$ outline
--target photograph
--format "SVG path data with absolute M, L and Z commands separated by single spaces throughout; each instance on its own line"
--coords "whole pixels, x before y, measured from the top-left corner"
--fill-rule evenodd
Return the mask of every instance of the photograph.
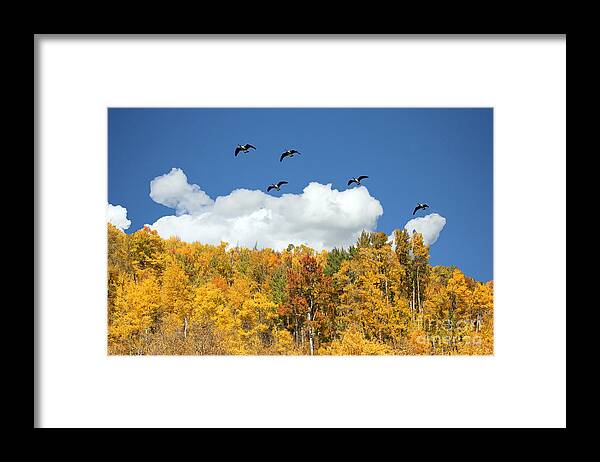
M 108 107 L 107 112 L 108 157 L 106 330 L 108 355 L 343 356 L 374 355 L 475 356 L 494 355 L 493 198 L 494 107 L 242 107 Z
M 34 35 L 34 429 L 445 429 L 566 428 L 566 34 L 380 34 L 241 34 Z

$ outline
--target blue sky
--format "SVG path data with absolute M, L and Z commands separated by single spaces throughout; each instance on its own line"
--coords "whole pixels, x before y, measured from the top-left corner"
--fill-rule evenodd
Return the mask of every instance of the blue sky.
M 108 112 L 108 202 L 125 207 L 132 223 L 127 232 L 132 232 L 167 215 L 175 215 L 173 210 L 155 202 L 149 196 L 151 180 L 176 168 L 183 170 L 190 184 L 196 184 L 212 198 L 224 196 L 239 188 L 264 190 L 268 184 L 282 180 L 290 182 L 279 192 L 270 192 L 274 197 L 289 193 L 300 194 L 309 182 L 332 183 L 332 189 L 346 190 L 348 177 L 369 175 L 363 184 L 384 208 L 375 228 L 389 234 L 412 218 L 412 212 L 416 202 L 427 202 L 431 207 L 418 215 L 437 213 L 446 218 L 446 224 L 430 251 L 432 264 L 454 265 L 478 280 L 492 280 L 493 148 L 493 112 L 492 108 L 438 109 L 229 109 L 137 109 L 111 108 Z M 251 143 L 258 149 L 234 158 L 234 148 L 239 143 Z M 279 154 L 289 148 L 297 149 L 302 155 L 279 162 Z

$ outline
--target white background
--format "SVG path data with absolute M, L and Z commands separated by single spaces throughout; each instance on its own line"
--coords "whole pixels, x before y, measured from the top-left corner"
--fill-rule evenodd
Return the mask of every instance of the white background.
M 38 105 L 38 216 L 35 222 L 40 234 L 37 264 L 40 268 L 38 317 L 40 362 L 38 426 L 51 427 L 237 427 L 447 427 L 566 426 L 566 39 L 419 38 L 411 37 L 317 39 L 247 38 L 66 38 L 43 36 L 37 38 Z M 495 353 L 494 357 L 112 357 L 106 355 L 106 288 L 107 106 L 172 107 L 482 107 L 494 107 L 494 231 Z M 250 70 L 239 72 L 239 64 Z

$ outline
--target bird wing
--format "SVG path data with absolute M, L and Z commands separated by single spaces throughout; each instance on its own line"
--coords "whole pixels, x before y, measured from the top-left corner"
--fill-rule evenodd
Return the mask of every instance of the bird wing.
M 418 206 L 416 206 L 413 212 L 413 216 L 416 212 L 416 211 L 420 209 L 420 208 L 419 204 Z
M 241 150 L 240 146 L 239 148 L 238 146 L 235 151 L 235 156 L 239 155 L 238 154 Z
M 267 189 L 267 192 L 271 191 L 270 190 L 275 188 L 275 186 L 273 185 L 269 185 Z
M 286 153 L 288 152 L 284 153 L 283 153 L 280 158 L 280 162 L 286 157 L 290 154 Z
M 362 175 L 358 177 L 358 181 L 361 181 L 363 179 L 370 178 L 367 176 Z
M 278 181 L 277 187 L 279 187 L 284 184 L 288 184 L 288 182 L 286 181 L 280 181 L 279 183 Z
M 247 144 L 246 147 L 246 149 L 253 148 L 251 149 L 256 149 L 256 147 L 250 144 Z
M 352 179 L 348 181 L 348 185 L 352 184 L 352 183 L 356 181 L 353 179 Z

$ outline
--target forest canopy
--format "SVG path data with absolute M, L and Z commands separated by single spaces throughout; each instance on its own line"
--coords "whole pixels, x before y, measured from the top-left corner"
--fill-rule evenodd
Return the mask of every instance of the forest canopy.
M 129 235 L 108 223 L 108 353 L 116 355 L 493 355 L 493 281 L 481 282 L 464 275 L 459 268 L 429 265 L 429 250 L 420 234 L 396 230 L 391 241 L 384 232 L 363 232 L 352 247 L 318 252 L 306 246 L 290 246 L 281 252 L 228 246 L 224 241 L 218 246 L 184 242 L 177 238 L 163 239 L 147 226 Z

